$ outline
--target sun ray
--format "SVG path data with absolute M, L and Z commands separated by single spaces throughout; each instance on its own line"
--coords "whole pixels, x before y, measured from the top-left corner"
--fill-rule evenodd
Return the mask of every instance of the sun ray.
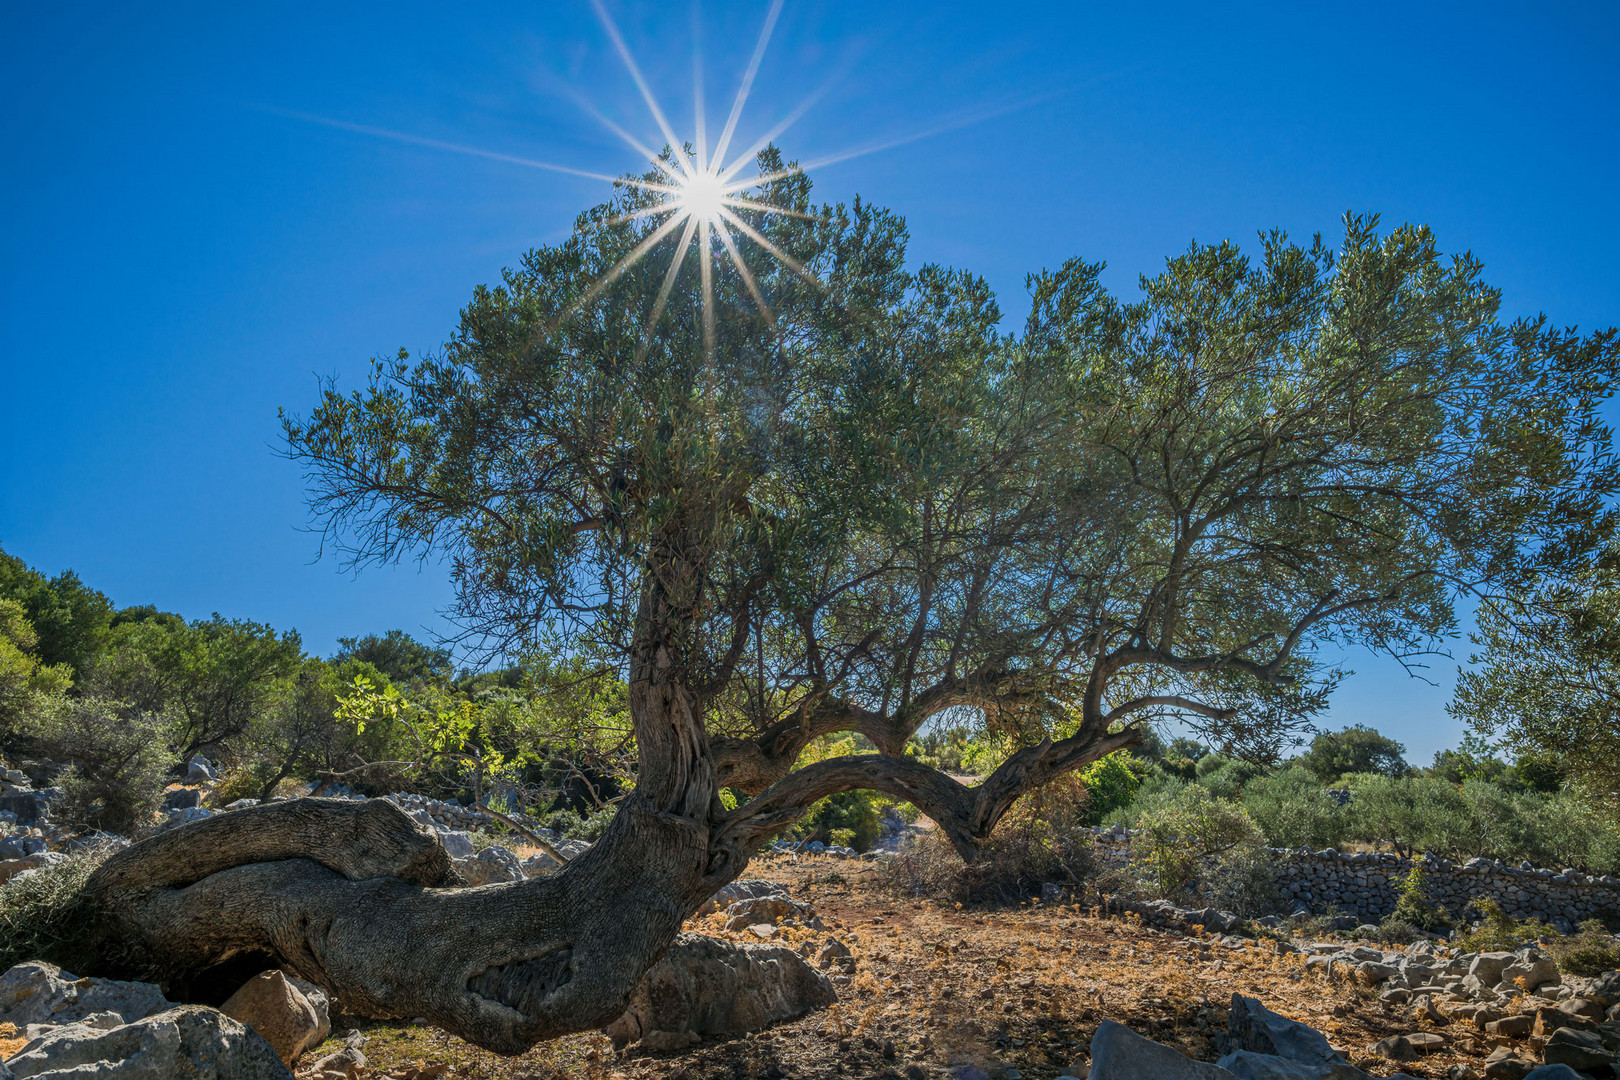
M 645 238 L 628 254 L 570 305 L 564 313 L 564 318 L 570 316 L 601 293 L 658 242 L 675 229 L 684 218 L 678 214 L 662 224 Z
M 288 118 L 382 139 L 537 169 L 561 173 L 611 183 L 623 183 L 668 193 L 677 189 L 666 185 L 660 185 L 498 152 L 318 115 L 264 106 L 263 111 Z
M 690 178 L 689 174 L 672 166 L 662 153 L 656 152 L 636 138 L 625 129 L 603 113 L 580 95 L 570 93 L 571 98 L 585 111 L 638 153 L 642 155 L 667 176 L 674 185 L 685 184 Z
M 721 217 L 801 277 L 812 283 L 819 283 L 817 279 L 799 262 L 726 208 L 722 207 L 719 212 Z
M 702 295 L 703 344 L 706 363 L 712 364 L 715 350 L 715 317 L 713 295 L 712 246 L 709 233 L 710 223 L 706 218 L 699 218 L 700 272 Z
M 698 5 L 694 1 L 692 9 L 693 47 L 694 125 L 696 156 L 699 173 L 707 171 L 708 163 L 704 82 L 700 12 Z
M 755 47 L 753 55 L 745 72 L 726 124 L 714 151 L 714 160 L 722 163 L 761 63 L 767 44 L 781 13 L 784 0 L 773 0 Z
M 646 324 L 637 353 L 637 361 L 643 359 L 650 347 L 652 336 L 670 297 L 677 277 L 690 247 L 698 221 L 696 215 L 686 214 L 686 225 Z
M 616 226 L 663 213 L 675 213 L 680 212 L 682 208 L 676 203 L 666 201 L 632 211 L 608 217 L 602 222 L 608 226 Z
M 591 0 L 593 7 L 626 67 L 641 93 L 649 109 L 671 148 L 678 151 L 683 144 L 675 134 L 633 57 L 618 29 L 607 12 L 601 0 Z M 682 154 L 677 153 L 676 162 L 688 176 L 693 175 Z
M 827 220 L 825 215 L 811 213 L 754 200 L 745 199 L 734 196 L 728 196 L 722 200 L 722 205 L 734 208 L 780 214 L 805 220 L 821 222 Z
M 724 223 L 717 220 L 714 224 L 716 232 L 737 270 L 739 276 L 771 329 L 779 335 L 780 331 L 775 317 L 765 300 L 754 278 Z
M 824 87 L 809 96 L 785 117 L 741 153 L 731 165 L 721 170 L 721 178 L 729 184 L 737 174 L 750 162 L 754 160 L 756 155 L 801 118 L 820 98 L 828 87 Z

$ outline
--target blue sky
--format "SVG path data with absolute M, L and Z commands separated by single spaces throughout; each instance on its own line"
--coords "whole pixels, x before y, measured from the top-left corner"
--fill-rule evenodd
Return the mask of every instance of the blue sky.
M 338 636 L 396 627 L 431 633 L 450 594 L 437 563 L 347 574 L 316 554 L 296 469 L 278 456 L 277 408 L 306 411 L 325 375 L 356 384 L 372 355 L 436 347 L 472 290 L 531 245 L 558 240 L 607 189 L 597 181 L 412 145 L 294 118 L 301 113 L 610 174 L 639 168 L 634 153 L 578 104 L 581 97 L 649 142 L 657 131 L 586 1 L 520 4 L 10 4 L 0 27 L 0 545 L 49 572 L 71 567 L 122 605 L 149 602 L 194 618 L 216 611 L 300 629 L 310 650 L 328 652 Z M 1108 281 L 1122 291 L 1192 240 L 1249 239 L 1264 228 L 1333 235 L 1346 209 L 1432 224 L 1445 249 L 1479 254 L 1510 315 L 1546 311 L 1555 322 L 1593 328 L 1620 320 L 1615 181 L 1620 124 L 1620 5 L 1280 4 L 1276 6 L 788 2 L 739 130 L 750 141 L 815 93 L 817 103 L 778 142 L 801 161 L 897 143 L 816 171 L 817 197 L 836 202 L 859 194 L 908 216 L 912 259 L 964 266 L 989 278 L 1012 321 L 1024 315 L 1023 275 L 1077 254 L 1109 261 Z M 695 26 L 701 44 L 711 126 L 722 121 L 767 5 L 617 3 L 608 6 L 679 131 L 690 130 Z M 1438 660 L 1430 688 L 1389 662 L 1358 654 L 1328 723 L 1367 722 L 1404 740 L 1420 762 L 1458 735 L 1443 712 L 1456 664 Z

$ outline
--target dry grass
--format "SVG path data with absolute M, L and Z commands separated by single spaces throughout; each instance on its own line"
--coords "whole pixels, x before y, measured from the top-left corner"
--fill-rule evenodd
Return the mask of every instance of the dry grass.
M 610 1080 L 873 1077 L 898 1080 L 914 1065 L 929 1077 L 944 1076 L 953 1065 L 1014 1066 L 1029 1080 L 1048 1080 L 1083 1058 L 1098 1021 L 1108 1017 L 1197 1058 L 1214 1058 L 1213 1034 L 1225 1030 L 1227 1005 L 1233 992 L 1257 997 L 1274 1010 L 1319 1028 L 1351 1061 L 1385 1076 L 1401 1067 L 1367 1058 L 1364 1047 L 1389 1035 L 1434 1030 L 1452 1039 L 1446 1050 L 1403 1067 L 1413 1077 L 1442 1077 L 1450 1065 L 1464 1061 L 1478 1071 L 1491 1048 L 1512 1043 L 1485 1036 L 1464 1022 L 1415 1021 L 1405 1010 L 1383 1005 L 1370 990 L 1305 975 L 1300 956 L 1279 956 L 1265 945 L 1235 951 L 1203 938 L 1166 934 L 1134 922 L 1067 907 L 974 909 L 899 896 L 869 864 L 806 858 L 756 866 L 757 874 L 787 883 L 795 897 L 808 901 L 858 958 L 857 976 L 835 1007 L 748 1037 L 706 1042 L 682 1053 L 639 1057 L 618 1055 L 600 1035 L 574 1036 L 507 1060 L 425 1027 L 392 1023 L 363 1025 L 373 1040 L 367 1048 L 376 1075 L 410 1076 L 412 1070 L 443 1064 L 446 1077 L 507 1080 L 577 1077 Z M 723 938 L 729 936 L 712 915 L 691 927 Z M 788 928 L 786 943 L 824 935 Z

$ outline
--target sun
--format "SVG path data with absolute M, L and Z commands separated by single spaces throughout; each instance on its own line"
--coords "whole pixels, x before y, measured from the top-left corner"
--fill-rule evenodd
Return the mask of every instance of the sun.
M 719 219 L 730 194 L 723 178 L 717 170 L 696 171 L 676 186 L 676 190 L 670 201 L 683 211 L 703 222 L 712 223 Z

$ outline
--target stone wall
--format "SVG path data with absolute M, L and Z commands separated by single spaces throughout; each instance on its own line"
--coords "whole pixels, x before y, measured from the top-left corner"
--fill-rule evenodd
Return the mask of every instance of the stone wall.
M 1620 917 L 1620 880 L 1583 874 L 1571 869 L 1558 871 L 1522 864 L 1517 867 L 1482 858 L 1459 864 L 1425 854 L 1414 861 L 1389 853 L 1341 853 L 1330 849 L 1323 851 L 1270 849 L 1275 861 L 1275 880 L 1284 914 L 1298 901 L 1318 914 L 1334 909 L 1373 922 L 1394 910 L 1399 888 L 1415 862 L 1421 865 L 1428 897 L 1456 916 L 1474 899 L 1490 896 L 1512 917 L 1545 921 L 1567 932 L 1579 921 L 1595 917 Z M 1116 828 L 1096 832 L 1097 849 L 1103 865 L 1118 868 L 1129 860 L 1130 832 Z

